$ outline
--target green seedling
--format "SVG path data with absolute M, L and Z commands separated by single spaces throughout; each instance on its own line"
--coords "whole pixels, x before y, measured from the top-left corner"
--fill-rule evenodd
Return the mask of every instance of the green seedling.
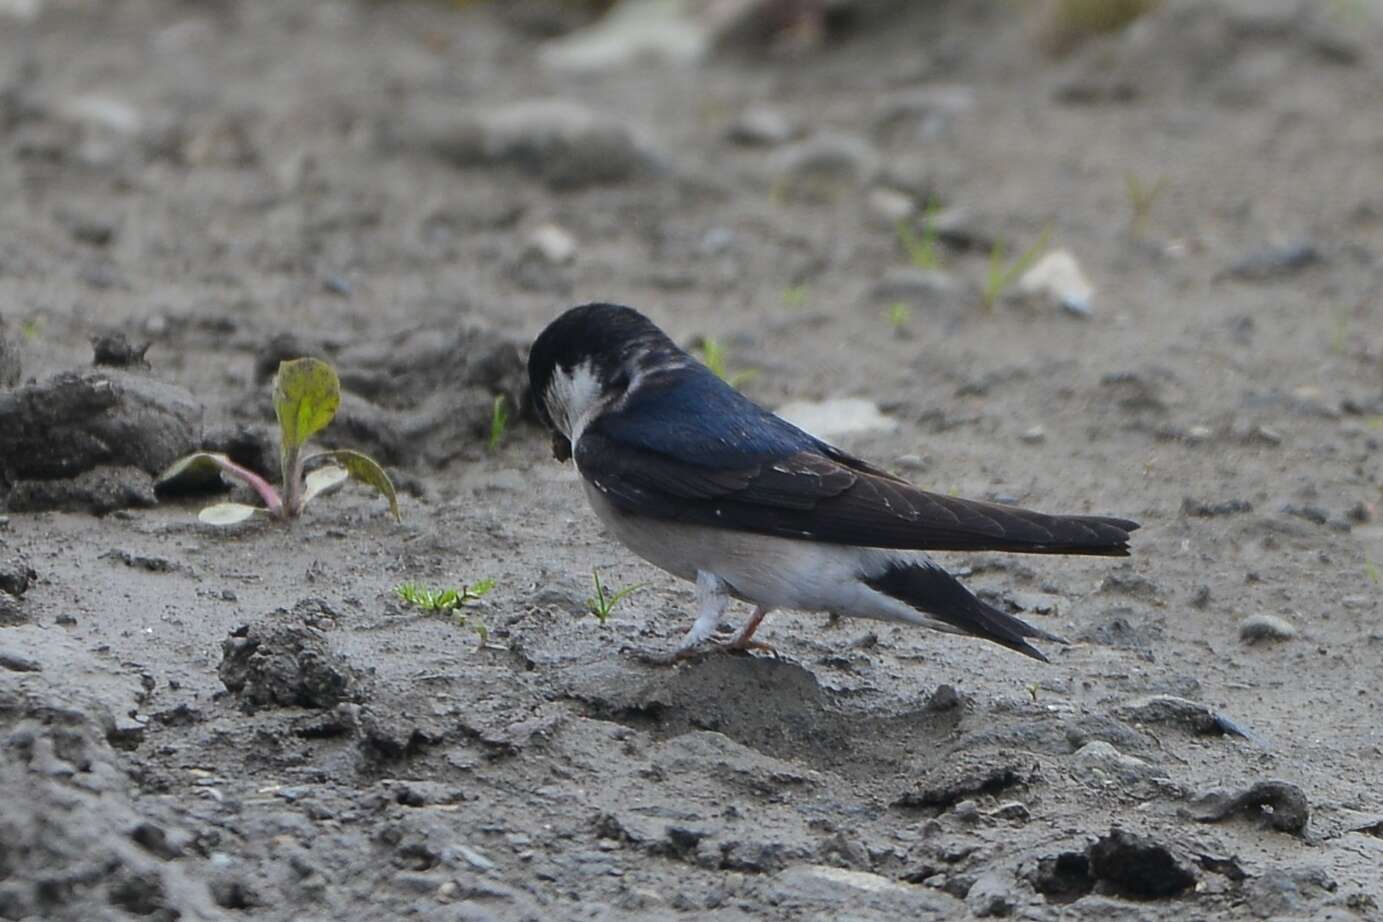
M 982 303 L 985 310 L 990 313 L 1004 293 L 1033 266 L 1046 250 L 1051 236 L 1051 228 L 1047 227 L 1042 233 L 1037 241 L 1010 264 L 1006 262 L 1003 242 L 996 242 L 990 254 L 985 284 L 982 293 Z
M 753 378 L 759 373 L 756 369 L 748 369 L 737 372 L 730 372 L 727 366 L 727 357 L 725 348 L 719 340 L 711 338 L 705 338 L 700 349 L 700 356 L 702 361 L 712 372 L 732 386 L 737 388 Z
M 923 220 L 920 235 L 906 221 L 900 221 L 897 226 L 897 235 L 899 243 L 912 265 L 920 269 L 933 270 L 942 268 L 939 246 L 939 234 L 936 224 L 936 217 L 940 210 L 937 205 L 927 207 Z
M 1128 172 L 1125 176 L 1126 195 L 1130 210 L 1130 234 L 1135 238 L 1142 238 L 1145 234 L 1153 206 L 1161 194 L 1165 186 L 1165 178 L 1159 177 L 1149 185 L 1133 172 Z
M 890 325 L 895 331 L 901 333 L 906 327 L 912 318 L 912 309 L 906 304 L 902 302 L 895 302 L 889 308 L 886 316 Z
M 800 283 L 785 287 L 783 294 L 783 302 L 786 307 L 796 309 L 803 307 L 807 302 L 809 291 L 808 285 L 804 283 Z
M 1371 561 L 1365 561 L 1364 570 L 1369 579 L 1375 584 L 1383 583 L 1383 573 L 1380 573 L 1380 568 Z
M 282 520 L 296 518 L 310 501 L 352 478 L 371 487 L 384 496 L 395 519 L 401 521 L 395 488 L 384 469 L 374 460 L 361 452 L 345 449 L 303 454 L 309 439 L 332 421 L 341 401 L 340 381 L 334 369 L 325 362 L 310 358 L 281 361 L 276 377 L 273 398 L 280 436 L 280 461 L 283 495 L 261 476 L 234 462 L 222 453 L 198 452 L 177 460 L 158 479 L 158 485 L 206 483 L 223 475 L 245 483 L 263 499 L 264 508 L 229 501 L 208 506 L 197 516 L 205 523 L 223 526 L 240 523 L 260 513 Z
M 32 342 L 37 340 L 41 335 L 45 325 L 44 318 L 40 316 L 33 316 L 22 321 L 19 325 L 19 331 L 21 335 L 26 342 Z
M 478 600 L 495 588 L 497 582 L 492 579 L 483 579 L 471 584 L 464 584 L 459 588 L 433 589 L 413 583 L 403 583 L 393 588 L 395 593 L 403 602 L 429 613 L 449 616 L 458 626 L 470 628 L 478 635 L 482 647 L 488 643 L 488 629 L 480 622 L 471 620 L 461 610 L 467 603 Z
M 505 396 L 501 394 L 496 396 L 493 404 L 488 443 L 489 451 L 494 452 L 498 448 L 504 437 L 509 420 L 509 414 L 507 409 Z
M 597 570 L 593 568 L 594 595 L 587 600 L 588 609 L 602 625 L 606 624 L 616 606 L 625 598 L 647 586 L 645 583 L 636 584 L 611 592 L 602 584 Z

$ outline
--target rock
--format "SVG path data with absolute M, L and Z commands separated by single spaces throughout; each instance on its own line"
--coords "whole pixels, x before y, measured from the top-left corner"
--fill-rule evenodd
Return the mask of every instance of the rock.
M 802 127 L 798 122 L 780 110 L 764 106 L 754 106 L 743 111 L 731 125 L 727 133 L 729 140 L 739 145 L 759 147 L 775 147 L 801 137 Z
M 884 415 L 872 401 L 858 398 L 834 398 L 818 402 L 798 401 L 785 404 L 777 409 L 777 415 L 818 438 L 827 439 L 846 434 L 867 431 L 894 431 L 897 427 L 897 421 Z
M 1003 752 L 988 757 L 956 757 L 945 763 L 927 780 L 926 784 L 904 794 L 894 801 L 895 806 L 910 808 L 946 808 L 968 798 L 982 794 L 990 795 L 1026 784 L 1033 767 L 1005 757 Z M 1003 760 L 996 762 L 990 760 L 996 756 Z
M 497 109 L 476 112 L 463 119 L 455 129 L 433 132 L 432 145 L 439 155 L 462 166 L 485 165 L 514 167 L 561 191 L 595 185 L 625 182 L 637 176 L 660 171 L 659 159 L 641 142 L 627 124 L 615 118 L 574 103 L 554 100 L 526 100 Z
M 1146 779 L 1152 770 L 1148 763 L 1138 758 L 1121 753 L 1108 742 L 1096 740 L 1085 744 L 1072 756 L 1072 772 L 1083 781 L 1107 785 L 1114 784 L 1126 785 Z
M 1020 296 L 1038 299 L 1045 299 L 1073 314 L 1083 317 L 1092 316 L 1094 288 L 1072 253 L 1065 250 L 1057 250 L 1044 255 L 1016 281 L 1015 290 Z
M 547 68 L 568 73 L 590 73 L 613 70 L 643 61 L 655 61 L 665 65 L 687 65 L 699 62 L 708 54 L 715 38 L 714 22 L 698 12 L 697 7 L 671 0 L 625 0 L 615 4 L 606 15 L 594 24 L 547 42 L 538 51 L 538 61 Z
M 973 88 L 961 85 L 922 86 L 904 91 L 885 100 L 875 126 L 876 135 L 889 142 L 907 146 L 934 140 L 941 135 L 952 120 L 973 110 L 976 102 L 976 93 Z
M 1225 275 L 1231 278 L 1248 281 L 1267 281 L 1290 276 L 1324 261 L 1317 248 L 1311 243 L 1298 243 L 1284 246 L 1268 248 L 1248 255 L 1233 264 L 1226 270 Z
M 203 408 L 189 393 L 178 387 L 113 369 L 83 373 L 63 372 L 40 384 L 31 384 L 0 396 L 0 489 L 11 488 L 7 502 L 12 509 L 77 508 L 115 508 L 152 501 L 152 478 L 179 457 L 200 447 Z M 71 491 L 45 483 L 86 475 L 95 481 L 73 486 Z
M 525 247 L 525 252 L 535 256 L 550 264 L 563 265 L 570 263 L 576 258 L 577 244 L 575 238 L 561 226 L 553 223 L 548 223 L 536 228 L 529 237 Z
M 1285 619 L 1275 615 L 1260 613 L 1245 618 L 1239 625 L 1239 635 L 1241 640 L 1251 645 L 1262 641 L 1286 641 L 1298 637 L 1297 629 Z
M 775 901 L 786 908 L 809 907 L 838 913 L 844 911 L 855 913 L 866 907 L 874 913 L 885 912 L 907 918 L 953 918 L 964 912 L 964 907 L 953 898 L 919 886 L 898 882 L 876 874 L 821 865 L 800 864 L 785 868 L 774 876 L 771 883 Z
M 37 572 L 22 558 L 17 557 L 7 560 L 0 560 L 0 591 L 16 598 L 23 596 L 37 577 Z
M 1259 782 L 1238 793 L 1222 790 L 1210 791 L 1198 798 L 1198 808 L 1194 818 L 1207 823 L 1219 822 L 1236 815 L 1247 814 L 1260 817 L 1265 824 L 1276 830 L 1299 836 L 1304 836 L 1310 817 L 1310 805 L 1303 791 L 1296 785 L 1289 782 L 1275 780 Z
M 1238 498 L 1213 502 L 1195 499 L 1191 497 L 1185 497 L 1182 502 L 1181 509 L 1183 515 L 1207 518 L 1246 513 L 1251 512 L 1253 508 L 1250 502 Z
M 1054 902 L 1071 902 L 1092 892 L 1096 882 L 1090 873 L 1090 862 L 1087 852 L 1068 851 L 1040 858 L 1036 865 L 1026 877 L 1036 891 Z
M 360 698 L 360 677 L 344 658 L 332 651 L 322 630 L 304 623 L 296 623 L 276 617 L 238 628 L 222 643 L 223 659 L 218 668 L 218 676 L 229 691 L 236 696 L 248 712 L 263 707 L 300 707 L 325 709 Z
M 972 915 L 979 918 L 998 917 L 1005 917 L 1013 913 L 1019 902 L 1013 891 L 1012 882 L 1008 875 L 998 871 L 990 871 L 981 874 L 970 887 L 965 897 L 967 907 Z
M 900 266 L 888 269 L 872 285 L 869 296 L 874 302 L 891 303 L 901 301 L 924 306 L 958 303 L 970 296 L 971 291 L 965 283 L 952 273 L 937 269 L 925 269 L 914 266 Z
M 829 201 L 846 191 L 867 185 L 877 176 L 880 168 L 880 157 L 876 149 L 866 140 L 858 136 L 841 133 L 822 133 L 780 148 L 774 155 L 770 167 L 780 190 L 788 196 L 809 201 Z
M 1236 724 L 1233 720 L 1201 703 L 1170 695 L 1155 695 L 1132 700 L 1115 708 L 1115 714 L 1123 721 L 1138 724 L 1171 723 L 1197 735 L 1219 735 L 1226 734 L 1239 736 L 1265 748 L 1267 744 L 1254 734 Z
M 137 346 L 132 344 L 122 332 L 92 337 L 91 342 L 93 349 L 93 365 L 111 367 L 148 369 L 150 366 L 145 356 L 151 344 L 147 342 Z
M 1028 444 L 1040 444 L 1044 442 L 1046 438 L 1045 430 L 1042 426 L 1038 425 L 1025 430 L 1020 436 L 1020 440 Z
M 1173 898 L 1186 892 L 1196 885 L 1196 875 L 1165 846 L 1116 827 L 1090 847 L 1088 854 L 1090 873 L 1094 879 L 1105 884 L 1116 896 L 1143 900 Z
M 896 228 L 898 224 L 912 218 L 918 211 L 917 203 L 909 194 L 886 187 L 874 187 L 869 190 L 866 199 L 866 209 L 876 224 L 889 229 Z

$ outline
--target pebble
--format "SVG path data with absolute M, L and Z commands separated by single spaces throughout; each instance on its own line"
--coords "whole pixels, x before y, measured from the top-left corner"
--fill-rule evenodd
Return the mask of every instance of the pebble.
M 1272 247 L 1247 255 L 1230 266 L 1226 274 L 1233 278 L 1250 281 L 1264 281 L 1289 276 L 1323 261 L 1320 251 L 1308 241 L 1284 246 Z
M 1284 641 L 1293 639 L 1299 635 L 1297 629 L 1284 618 L 1269 614 L 1255 614 L 1244 619 L 1239 626 L 1240 639 L 1246 643 L 1252 644 L 1262 641 Z
M 775 153 L 771 168 L 786 193 L 810 199 L 827 199 L 846 188 L 866 185 L 876 177 L 880 168 L 880 155 L 871 143 L 858 136 L 836 132 L 825 132 L 783 147 Z
M 529 237 L 526 246 L 528 252 L 541 258 L 550 264 L 561 265 L 570 263 L 575 259 L 577 252 L 577 242 L 571 234 L 559 225 L 551 222 L 538 227 Z
M 649 60 L 672 65 L 690 65 L 702 60 L 709 52 L 715 39 L 714 24 L 708 17 L 694 15 L 694 8 L 671 0 L 641 0 L 615 4 L 606 15 L 592 24 L 547 42 L 539 49 L 538 60 L 546 68 L 567 73 L 597 73 L 615 70 Z
M 1085 780 L 1109 784 L 1117 782 L 1130 782 L 1140 780 L 1149 773 L 1150 767 L 1147 762 L 1120 752 L 1108 742 L 1097 740 L 1083 745 L 1074 755 L 1072 761 L 1074 772 Z
M 914 216 L 918 212 L 917 204 L 913 197 L 903 192 L 884 187 L 873 187 L 866 196 L 866 206 L 869 214 L 880 225 L 891 229 Z
M 561 190 L 628 181 L 638 175 L 660 170 L 660 159 L 636 137 L 629 125 L 615 117 L 572 102 L 547 99 L 517 101 L 502 108 L 474 112 L 456 124 L 437 131 L 430 142 L 439 156 L 464 166 L 477 165 L 513 166 L 542 180 L 550 187 Z
M 1045 430 L 1041 425 L 1031 427 L 1020 435 L 1020 440 L 1029 444 L 1039 444 L 1044 442 L 1046 438 Z
M 888 302 L 905 301 L 913 303 L 931 303 L 957 300 L 964 296 L 967 290 L 965 284 L 952 274 L 943 270 L 921 268 L 913 266 L 900 266 L 887 270 L 873 285 L 870 291 L 870 298 L 877 302 Z
M 1090 317 L 1093 312 L 1092 298 L 1095 290 L 1073 254 L 1066 250 L 1056 250 L 1043 256 L 1019 278 L 1015 288 L 1018 294 L 1024 296 L 1049 299 L 1064 310 L 1081 317 Z
M 759 147 L 775 147 L 796 139 L 802 135 L 801 125 L 781 110 L 762 106 L 756 106 L 744 110 L 731 125 L 727 133 L 729 140 L 739 145 Z
M 991 871 L 980 875 L 970 887 L 965 896 L 966 906 L 974 916 L 979 918 L 1008 916 L 1016 909 L 1017 903 L 1008 877 L 1001 872 Z
M 860 398 L 834 398 L 818 402 L 806 401 L 797 401 L 786 404 L 778 408 L 777 415 L 798 427 L 819 438 L 827 439 L 846 434 L 868 431 L 894 431 L 898 425 L 897 421 L 883 414 L 874 402 Z

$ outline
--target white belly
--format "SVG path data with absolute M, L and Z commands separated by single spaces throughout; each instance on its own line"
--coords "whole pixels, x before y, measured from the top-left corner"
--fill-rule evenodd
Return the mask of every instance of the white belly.
M 723 529 L 674 523 L 626 514 L 614 508 L 602 493 L 582 478 L 589 502 L 600 519 L 626 547 L 647 561 L 682 579 L 695 582 L 698 571 L 712 574 L 727 583 L 735 597 L 769 609 L 783 608 L 835 612 L 841 615 L 936 626 L 933 619 L 907 605 L 866 585 L 860 577 L 882 571 L 888 563 L 900 560 L 927 561 L 919 552 L 864 548 L 774 537 Z

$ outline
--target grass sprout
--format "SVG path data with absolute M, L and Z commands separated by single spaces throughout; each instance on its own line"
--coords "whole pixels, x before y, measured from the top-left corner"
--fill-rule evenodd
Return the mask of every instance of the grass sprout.
M 488 439 L 488 448 L 492 453 L 499 447 L 505 435 L 510 418 L 505 395 L 499 394 L 494 399 Z
M 646 583 L 636 584 L 612 591 L 602 584 L 598 570 L 593 568 L 594 594 L 586 600 L 588 609 L 602 625 L 606 624 L 616 606 L 625 598 L 646 587 Z
M 1130 210 L 1130 234 L 1135 238 L 1141 239 L 1145 234 L 1153 206 L 1165 188 L 1165 177 L 1159 177 L 1150 184 L 1146 182 L 1136 174 L 1131 171 L 1125 174 L 1125 191 Z
M 807 302 L 809 291 L 808 285 L 804 283 L 800 283 L 786 287 L 783 292 L 783 304 L 787 307 L 795 309 L 803 307 Z
M 728 367 L 726 348 L 719 340 L 707 337 L 703 340 L 699 355 L 704 365 L 720 378 L 732 386 L 737 388 L 755 377 L 759 372 L 755 369 L 748 369 L 735 372 L 731 372 Z
M 986 278 L 982 294 L 982 305 L 987 312 L 991 312 L 1003 294 L 1034 265 L 1047 249 L 1052 233 L 1050 226 L 1045 228 L 1035 243 L 1021 254 L 1011 263 L 1006 262 L 1003 242 L 996 242 L 990 254 Z
M 897 332 L 901 333 L 910 322 L 912 315 L 912 308 L 900 301 L 892 304 L 885 314 L 891 327 Z
M 920 269 L 933 270 L 940 269 L 942 265 L 939 248 L 939 235 L 936 224 L 936 217 L 940 210 L 939 206 L 933 205 L 927 208 L 924 215 L 920 232 L 915 231 L 906 220 L 898 222 L 896 231 L 899 243 L 912 265 Z
M 476 633 L 482 648 L 488 644 L 489 634 L 486 626 L 462 613 L 466 603 L 478 600 L 494 589 L 496 585 L 495 579 L 483 579 L 471 584 L 464 584 L 459 588 L 448 588 L 434 589 L 410 582 L 400 584 L 394 587 L 394 593 L 405 603 L 428 613 L 448 616 L 460 627 L 468 628 Z

